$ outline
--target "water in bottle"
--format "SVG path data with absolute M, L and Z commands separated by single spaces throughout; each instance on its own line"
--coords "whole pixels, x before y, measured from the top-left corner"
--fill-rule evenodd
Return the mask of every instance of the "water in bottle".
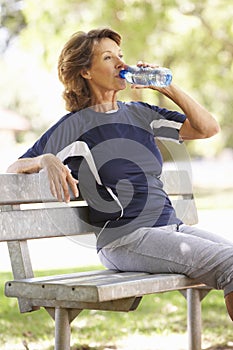
M 171 84 L 172 78 L 172 72 L 167 68 L 161 67 L 155 68 L 147 67 L 127 66 L 127 68 L 120 71 L 119 75 L 121 76 L 119 77 L 126 79 L 126 81 L 132 84 L 161 87 L 165 87 Z

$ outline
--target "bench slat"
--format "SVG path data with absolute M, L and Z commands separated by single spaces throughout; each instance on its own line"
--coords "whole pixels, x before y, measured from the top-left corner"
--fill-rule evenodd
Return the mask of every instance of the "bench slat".
M 48 299 L 84 302 L 100 302 L 132 297 L 137 297 L 148 294 L 183 289 L 196 286 L 204 286 L 193 279 L 188 278 L 183 275 L 171 274 L 151 274 L 136 272 L 118 272 L 114 271 L 106 273 L 101 270 L 96 273 L 95 278 L 92 276 L 85 276 L 77 274 L 68 276 L 62 280 L 60 275 L 56 281 L 56 276 L 53 276 L 53 281 L 47 278 L 38 280 L 38 278 L 34 279 L 28 279 L 9 281 L 6 285 L 5 292 L 7 296 L 16 297 L 32 298 L 50 300 Z
M 89 286 L 100 287 L 106 285 L 116 284 L 120 282 L 120 283 L 125 281 L 129 282 L 135 279 L 135 275 L 138 280 L 141 276 L 142 277 L 148 276 L 148 273 L 140 272 L 122 272 L 120 273 L 116 271 L 108 270 L 100 270 L 94 274 L 90 273 L 86 273 L 85 275 L 79 273 L 67 275 L 66 274 L 65 279 L 63 275 L 53 276 L 53 278 L 45 279 L 43 277 L 40 279 L 37 278 L 27 279 L 27 283 L 39 284 L 44 284 L 46 279 L 46 283 L 50 285 L 59 285 L 61 284 L 72 287 L 79 286 L 85 286 L 83 287 Z
M 13 241 L 18 239 L 23 240 L 41 238 L 56 237 L 69 236 L 81 234 L 93 233 L 93 227 L 87 223 L 88 221 L 88 207 L 70 207 L 66 205 L 56 208 L 48 208 L 28 210 L 12 210 L 1 212 L 0 218 L 1 236 L 1 241 Z M 191 200 L 177 200 L 173 202 L 178 216 L 181 218 L 184 223 L 189 224 L 193 224 L 197 223 L 197 216 L 195 208 L 195 203 Z
M 0 174 L 1 191 L 0 192 L 0 204 L 17 203 L 29 203 L 40 202 L 55 201 L 55 199 L 50 192 L 48 180 L 45 172 L 42 172 L 34 174 Z
M 190 177 L 187 171 L 181 171 L 183 170 L 177 171 L 167 170 L 162 173 L 161 180 L 163 181 L 164 187 L 166 191 L 170 195 L 180 195 L 191 194 L 193 193 L 192 184 L 190 178 Z
M 37 307 L 56 308 L 60 308 L 77 309 L 82 310 L 86 309 L 93 310 L 116 311 L 131 311 L 136 310 L 141 300 L 141 297 L 131 298 L 127 298 L 121 299 L 102 302 L 96 302 L 96 303 L 72 301 L 62 300 L 51 300 L 33 299 L 31 302 L 32 306 Z
M 53 237 L 60 237 L 68 235 L 75 235 L 88 232 L 93 232 L 91 226 L 87 224 L 88 211 L 87 207 L 75 208 L 68 207 L 31 210 L 17 210 L 1 212 L 0 218 L 1 236 L 1 241 L 25 240 L 30 239 Z
M 43 281 L 44 282 L 52 282 L 56 280 L 58 281 L 60 280 L 64 280 L 72 278 L 76 278 L 80 277 L 80 281 L 83 278 L 91 278 L 100 275 L 105 276 L 109 274 L 112 274 L 112 270 L 108 270 L 102 269 L 104 270 L 98 270 L 79 272 L 71 273 L 67 274 L 55 275 L 46 276 L 34 277 L 32 279 L 32 282 L 39 282 L 39 283 Z M 31 280 L 30 278 L 26 278 L 29 283 Z
M 195 205 L 195 201 L 192 199 L 184 199 L 182 200 L 173 200 L 171 201 L 175 209 L 177 217 L 181 219 L 185 224 L 190 225 L 194 225 L 198 223 L 198 217 L 197 210 Z
M 55 202 L 56 200 L 52 195 L 50 191 L 49 184 L 46 173 L 42 170 L 40 173 L 34 174 L 0 174 L 1 191 L 0 192 L 0 204 L 23 203 L 36 203 L 40 202 L 44 203 L 49 202 Z M 192 185 L 191 185 L 188 173 L 185 171 L 180 171 L 179 173 L 176 171 L 169 170 L 163 173 L 161 178 L 164 183 L 164 187 L 167 193 L 171 195 L 185 195 L 192 194 Z

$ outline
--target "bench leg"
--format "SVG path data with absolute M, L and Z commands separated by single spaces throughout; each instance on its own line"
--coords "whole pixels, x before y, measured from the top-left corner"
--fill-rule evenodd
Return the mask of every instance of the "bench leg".
M 189 350 L 201 350 L 201 297 L 200 290 L 196 289 L 188 289 L 187 292 L 187 304 L 188 308 L 187 313 L 187 322 L 188 334 Z
M 54 350 L 70 350 L 70 328 L 69 313 L 68 309 L 62 308 L 56 308 L 55 311 L 55 345 Z

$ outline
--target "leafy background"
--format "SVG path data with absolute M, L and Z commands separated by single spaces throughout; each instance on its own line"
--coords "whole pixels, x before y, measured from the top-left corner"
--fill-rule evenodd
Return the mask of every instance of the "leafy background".
M 13 109 L 31 121 L 31 133 L 17 135 L 17 141 L 25 141 L 31 136 L 31 140 L 39 135 L 49 124 L 63 115 L 64 105 L 61 96 L 62 87 L 58 82 L 56 69 L 58 56 L 62 47 L 72 33 L 81 30 L 87 31 L 95 27 L 109 26 L 121 33 L 123 37 L 122 46 L 126 62 L 133 65 L 139 60 L 158 63 L 171 68 L 174 76 L 174 81 L 200 101 L 215 115 L 222 127 L 222 133 L 209 141 L 204 146 L 196 142 L 189 142 L 188 147 L 193 156 L 218 156 L 224 149 L 233 149 L 233 105 L 232 72 L 233 41 L 232 6 L 229 0 L 144 0 L 98 0 L 43 0 L 39 2 L 32 0 L 0 0 L 1 27 L 0 32 L 0 65 L 1 73 L 0 90 L 0 107 Z M 135 92 L 133 93 L 128 88 L 121 97 L 125 99 L 145 98 L 151 102 L 175 108 L 170 102 L 162 96 L 151 91 Z

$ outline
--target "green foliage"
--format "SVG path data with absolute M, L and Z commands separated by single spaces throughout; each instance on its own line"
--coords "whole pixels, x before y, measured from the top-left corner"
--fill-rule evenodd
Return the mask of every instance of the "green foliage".
M 20 32 L 26 25 L 25 18 L 21 8 L 22 0 L 0 0 L 0 39 L 1 37 L 0 46 L 0 52 L 4 52 L 9 46 L 11 42 Z
M 218 153 L 225 147 L 233 148 L 233 92 L 232 88 L 233 54 L 233 31 L 231 11 L 231 3 L 227 0 L 197 0 L 193 1 L 185 0 L 142 0 L 98 0 L 46 0 L 39 3 L 33 0 L 23 0 L 18 22 L 22 15 L 27 26 L 20 33 L 21 44 L 25 52 L 30 52 L 47 70 L 55 72 L 59 53 L 64 44 L 73 33 L 80 30 L 87 31 L 95 27 L 109 26 L 121 33 L 123 37 L 122 47 L 124 52 L 125 61 L 130 64 L 134 64 L 139 60 L 158 63 L 171 68 L 174 76 L 174 81 L 190 93 L 209 109 L 221 123 L 222 133 L 208 146 L 213 148 L 212 155 Z M 163 105 L 167 107 L 178 108 L 161 95 L 150 91 L 132 93 L 128 88 L 120 97 L 127 99 L 146 99 L 151 102 Z M 189 150 L 195 155 L 205 154 L 205 150 L 196 148 L 194 144 L 189 143 Z M 8 12 L 9 21 L 11 16 Z

